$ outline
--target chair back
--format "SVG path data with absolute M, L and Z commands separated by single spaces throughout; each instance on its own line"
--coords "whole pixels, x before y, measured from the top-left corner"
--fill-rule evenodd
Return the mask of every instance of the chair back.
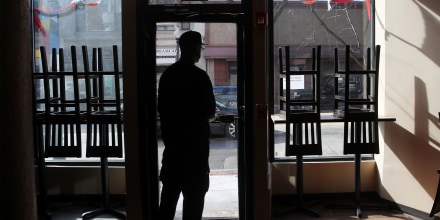
M 123 100 L 121 97 L 121 79 L 122 75 L 119 71 L 117 46 L 113 46 L 113 50 L 114 72 L 107 72 L 103 71 L 102 60 L 102 48 L 93 48 L 92 53 L 92 71 L 90 71 L 87 46 L 82 46 L 84 67 L 86 78 L 87 116 L 87 138 L 86 157 L 123 157 L 123 113 L 122 106 Z
M 66 72 L 64 65 L 64 52 L 61 47 L 57 56 L 56 49 L 52 49 L 52 69 L 50 72 L 48 67 L 46 51 L 44 46 L 40 47 L 44 84 L 44 104 L 45 114 L 44 118 L 45 130 L 45 157 L 81 157 L 81 148 L 82 142 L 81 125 L 85 120 L 85 112 L 81 110 L 80 103 L 84 103 L 86 99 L 81 99 L 79 82 L 80 78 L 77 68 L 76 49 L 73 45 L 71 48 L 72 66 L 72 72 Z
M 286 128 L 286 156 L 309 155 L 322 155 L 321 127 L 320 118 L 319 114 L 311 113 L 299 113 L 297 114 L 291 114 L 287 117 Z
M 351 113 L 349 118 L 345 119 L 344 126 L 344 154 L 375 154 L 379 153 L 378 130 L 378 121 L 376 116 L 374 112 L 362 112 L 358 114 Z
M 311 70 L 291 70 L 290 47 L 286 45 L 285 50 L 285 65 L 283 65 L 282 49 L 279 50 L 280 58 L 280 114 L 286 118 L 286 135 L 285 139 L 286 147 L 286 156 L 318 155 L 322 154 L 321 132 L 320 113 L 320 69 L 321 47 L 312 48 Z M 298 94 L 300 90 L 291 87 L 291 79 L 294 77 L 300 77 L 311 82 L 311 87 L 303 89 L 303 92 L 307 91 L 308 95 L 302 94 Z
M 380 46 L 376 46 L 374 52 L 374 60 L 371 48 L 367 48 L 367 59 L 363 70 L 356 69 L 351 66 L 352 61 L 351 56 L 351 48 L 347 44 L 345 52 L 345 70 L 339 70 L 338 63 L 338 51 L 335 47 L 335 78 L 342 78 L 345 82 L 343 89 L 343 94 L 336 94 L 336 91 L 339 91 L 337 82 L 335 85 L 335 115 L 344 118 L 344 154 L 375 154 L 379 153 L 378 130 L 378 84 L 379 72 L 380 50 Z M 355 90 L 350 88 L 350 82 L 354 78 L 362 79 L 363 90 L 361 94 L 357 94 Z

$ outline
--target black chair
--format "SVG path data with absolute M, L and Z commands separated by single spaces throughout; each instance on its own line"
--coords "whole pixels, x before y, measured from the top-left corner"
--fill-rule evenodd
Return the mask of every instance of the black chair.
M 362 209 L 370 209 L 387 208 L 389 207 L 370 204 L 361 204 L 361 170 L 362 154 L 375 154 L 379 153 L 378 130 L 378 121 L 374 112 L 361 112 L 357 114 L 351 113 L 349 118 L 344 119 L 344 154 L 354 154 L 354 160 L 355 164 L 354 173 L 354 203 L 351 205 L 345 205 L 345 208 L 355 208 L 357 217 L 361 217 L 362 213 Z M 340 206 L 339 208 L 344 208 L 344 206 Z
M 320 61 L 321 47 L 313 48 L 312 53 L 312 70 L 308 70 L 294 71 L 290 70 L 290 48 L 286 45 L 285 50 L 286 67 L 283 71 L 282 58 L 282 52 L 281 48 L 279 49 L 280 59 L 280 91 L 281 95 L 280 102 L 281 109 L 280 113 L 286 118 L 286 134 L 285 138 L 286 154 L 287 157 L 296 156 L 296 193 L 297 199 L 296 206 L 289 210 L 274 214 L 277 216 L 288 214 L 292 212 L 307 212 L 317 217 L 321 216 L 318 212 L 307 207 L 306 202 L 304 202 L 303 177 L 303 155 L 322 155 L 321 129 L 320 112 L 320 79 Z M 306 97 L 301 97 L 299 100 L 292 97 L 290 82 L 290 77 L 301 75 L 308 79 L 312 82 L 311 95 Z M 283 84 L 287 87 L 284 92 Z
M 378 114 L 378 86 L 379 68 L 380 46 L 376 46 L 375 51 L 375 59 L 374 68 L 371 59 L 371 49 L 368 47 L 367 54 L 366 70 L 352 70 L 350 65 L 351 61 L 350 56 L 350 46 L 346 46 L 345 61 L 345 70 L 341 71 L 338 66 L 338 52 L 335 48 L 335 115 L 344 119 L 344 154 L 354 154 L 354 193 L 355 195 L 353 204 L 334 204 L 329 206 L 336 208 L 354 208 L 358 217 L 362 216 L 362 209 L 389 209 L 391 206 L 376 204 L 361 204 L 361 170 L 362 154 L 379 154 Z M 350 86 L 352 77 L 361 77 L 365 85 L 362 95 L 353 95 Z M 339 94 L 340 90 L 338 87 L 338 78 L 342 78 L 345 83 L 342 89 L 343 94 Z
M 81 124 L 85 122 L 86 118 L 86 112 L 81 110 L 80 103 L 85 103 L 85 99 L 80 97 L 79 79 L 85 79 L 79 75 L 77 68 L 76 48 L 71 46 L 72 66 L 73 72 L 65 72 L 64 67 L 64 54 L 62 49 L 59 50 L 59 54 L 60 70 L 57 69 L 56 54 L 53 54 L 52 71 L 48 71 L 45 48 L 41 46 L 41 53 L 44 81 L 45 105 L 45 157 L 81 157 L 82 154 L 81 149 Z M 73 87 L 71 89 L 66 86 L 66 80 L 70 80 Z
M 51 219 L 51 213 L 48 208 L 46 176 L 45 167 L 45 158 L 50 157 L 81 157 L 81 147 L 82 143 L 81 134 L 81 124 L 85 122 L 86 112 L 81 110 L 80 104 L 85 103 L 85 99 L 80 98 L 79 80 L 84 77 L 79 76 L 77 69 L 76 58 L 76 48 L 71 46 L 72 62 L 73 71 L 69 72 L 65 72 L 64 57 L 64 52 L 63 48 L 58 48 L 58 54 L 55 48 L 52 49 L 51 65 L 51 71 L 48 66 L 48 60 L 45 47 L 41 45 L 40 49 L 42 66 L 42 73 L 34 73 L 34 123 L 35 133 L 36 155 L 38 162 L 38 175 L 39 197 L 38 202 L 39 210 L 39 214 L 46 219 Z M 68 88 L 68 80 L 72 87 Z
M 83 219 L 89 219 L 104 214 L 110 214 L 116 217 L 124 219 L 127 218 L 125 212 L 113 208 L 110 202 L 109 182 L 108 173 L 108 157 L 123 157 L 123 116 L 121 107 L 122 101 L 120 94 L 121 89 L 120 82 L 121 75 L 119 71 L 117 46 L 113 46 L 114 72 L 103 72 L 102 61 L 102 49 L 93 49 L 93 71 L 90 71 L 87 47 L 83 45 L 82 49 L 86 81 L 87 113 L 87 138 L 86 157 L 99 157 L 101 165 L 101 177 L 103 200 L 102 207 L 81 214 Z M 105 82 L 113 81 L 114 87 L 111 91 L 106 91 Z M 107 100 L 106 95 L 109 92 L 115 96 Z M 106 80 L 106 76 L 112 78 L 112 80 Z

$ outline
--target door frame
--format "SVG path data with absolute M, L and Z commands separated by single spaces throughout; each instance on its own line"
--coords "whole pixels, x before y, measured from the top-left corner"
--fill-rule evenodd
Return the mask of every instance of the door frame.
M 139 131 L 141 135 L 139 147 L 140 157 L 140 178 L 142 207 L 145 207 L 143 216 L 147 219 L 157 219 L 159 204 L 158 151 L 156 128 L 157 115 L 156 110 L 156 88 L 157 84 L 156 75 L 156 24 L 162 22 L 236 23 L 237 27 L 237 77 L 238 83 L 237 87 L 238 117 L 237 131 L 239 136 L 238 143 L 238 179 L 239 219 L 253 219 L 253 185 L 252 181 L 253 173 L 253 150 L 249 147 L 252 140 L 247 134 L 252 133 L 252 120 L 246 120 L 246 118 L 252 119 L 252 108 L 245 108 L 245 106 L 253 106 L 251 96 L 252 86 L 244 83 L 251 82 L 252 58 L 250 53 L 244 53 L 251 48 L 252 37 L 251 19 L 242 4 L 230 5 L 209 5 L 149 5 L 145 8 L 142 35 L 141 50 L 137 52 L 145 62 L 139 64 L 138 79 L 138 89 L 140 120 Z

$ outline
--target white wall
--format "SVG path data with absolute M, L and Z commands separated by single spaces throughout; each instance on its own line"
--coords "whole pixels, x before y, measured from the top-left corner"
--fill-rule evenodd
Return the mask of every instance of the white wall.
M 438 38 L 440 34 L 440 5 L 438 1 L 426 0 L 377 0 L 376 27 L 376 37 L 377 43 L 383 45 L 381 77 L 383 108 L 384 114 L 398 118 L 395 123 L 385 123 L 381 129 L 384 140 L 382 152 L 377 158 L 380 181 L 380 195 L 397 203 L 425 212 L 430 213 L 438 182 L 438 176 L 436 171 L 440 166 L 440 139 L 438 113 L 440 109 L 440 104 L 438 96 L 440 91 L 440 46 Z

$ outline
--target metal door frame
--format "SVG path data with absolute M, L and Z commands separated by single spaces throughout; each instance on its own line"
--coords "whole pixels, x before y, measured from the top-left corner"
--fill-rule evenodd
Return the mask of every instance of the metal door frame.
M 246 98 L 251 90 L 251 85 L 245 85 L 245 81 L 250 82 L 251 76 L 250 72 L 252 68 L 250 64 L 252 54 L 245 54 L 245 48 L 250 48 L 251 42 L 251 28 L 247 27 L 250 20 L 244 11 L 243 6 L 239 5 L 167 5 L 150 5 L 145 8 L 144 15 L 142 38 L 144 42 L 140 45 L 142 49 L 138 53 L 146 62 L 140 65 L 138 76 L 139 112 L 143 114 L 141 118 L 140 133 L 146 136 L 140 140 L 140 172 L 142 207 L 145 207 L 143 215 L 145 219 L 157 219 L 158 208 L 159 204 L 158 153 L 156 126 L 156 105 L 150 103 L 157 103 L 156 90 L 156 24 L 162 22 L 189 22 L 212 23 L 235 23 L 237 27 L 237 72 L 238 90 L 237 101 L 239 106 L 237 131 L 239 136 L 238 143 L 238 179 L 239 219 L 252 219 L 253 214 L 253 188 L 252 181 L 252 152 L 249 148 L 251 140 L 246 133 L 246 128 L 251 128 L 251 120 L 247 120 L 247 125 L 244 118 L 253 118 L 248 116 L 252 108 L 246 110 L 245 106 L 250 106 L 251 98 Z

